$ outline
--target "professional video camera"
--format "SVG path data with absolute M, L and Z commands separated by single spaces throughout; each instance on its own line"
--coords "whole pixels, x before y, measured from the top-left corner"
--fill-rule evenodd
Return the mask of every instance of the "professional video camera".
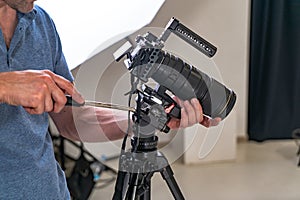
M 211 57 L 215 55 L 217 48 L 183 25 L 177 20 L 177 19 L 172 18 L 159 38 L 149 32 L 142 36 L 138 36 L 136 39 L 137 46 L 133 49 L 131 43 L 125 43 L 119 51 L 114 54 L 117 61 L 121 59 L 124 55 L 128 55 L 125 63 L 128 69 L 131 70 L 131 74 L 140 80 L 146 83 L 150 77 L 159 84 L 183 100 L 188 100 L 194 97 L 198 98 L 203 108 L 204 114 L 212 118 L 219 117 L 223 119 L 231 112 L 236 100 L 236 96 L 234 92 L 196 68 L 185 62 L 181 59 L 163 50 L 164 44 L 171 32 L 175 34 L 209 57 Z
M 131 73 L 131 90 L 129 93 L 129 107 L 133 95 L 137 94 L 136 103 L 136 107 L 133 113 L 132 119 L 133 123 L 132 128 L 133 135 L 131 139 L 131 144 L 132 148 L 129 152 L 125 149 L 127 136 L 124 137 L 121 154 L 119 162 L 119 170 L 113 200 L 126 199 L 150 199 L 151 178 L 155 172 L 160 172 L 164 179 L 167 183 L 175 199 L 184 199 L 183 195 L 180 191 L 167 160 L 161 152 L 157 151 L 158 138 L 155 134 L 156 130 L 167 132 L 169 131 L 167 124 L 171 117 L 180 118 L 180 107 L 169 94 L 170 92 L 183 100 L 189 100 L 195 97 L 199 100 L 203 108 L 203 112 L 207 117 L 214 118 L 219 117 L 223 119 L 231 112 L 236 100 L 236 96 L 234 92 L 217 81 L 181 59 L 163 50 L 164 44 L 172 32 L 210 58 L 215 55 L 217 48 L 179 22 L 176 18 L 172 18 L 161 35 L 159 38 L 149 32 L 142 36 L 137 36 L 135 48 L 130 42 L 127 42 L 113 54 L 117 62 L 126 56 L 125 65 Z M 150 88 L 146 84 L 151 77 L 158 85 L 155 89 Z

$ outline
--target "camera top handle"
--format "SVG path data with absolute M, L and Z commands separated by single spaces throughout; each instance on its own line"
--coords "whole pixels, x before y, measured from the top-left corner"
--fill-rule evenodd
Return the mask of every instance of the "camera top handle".
M 204 54 L 209 57 L 213 57 L 215 54 L 217 50 L 217 48 L 213 45 L 188 28 L 182 24 L 175 18 L 173 17 L 166 26 L 165 30 L 164 31 L 158 40 L 162 42 L 165 42 L 168 38 L 169 37 L 171 32 L 173 33 L 185 41 Z

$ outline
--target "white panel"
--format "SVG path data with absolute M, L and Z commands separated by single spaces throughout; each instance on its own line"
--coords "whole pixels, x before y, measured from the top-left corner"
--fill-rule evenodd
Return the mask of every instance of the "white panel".
M 51 16 L 55 22 L 56 26 L 61 38 L 64 52 L 70 69 L 73 69 L 96 53 L 128 35 L 151 22 L 151 21 L 165 0 L 112 0 L 107 1 L 95 0 L 41 0 L 37 4 L 44 8 Z

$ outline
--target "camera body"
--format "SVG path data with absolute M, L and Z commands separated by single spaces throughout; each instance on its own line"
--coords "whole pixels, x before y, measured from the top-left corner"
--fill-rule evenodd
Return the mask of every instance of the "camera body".
M 236 101 L 236 95 L 233 91 L 195 67 L 185 62 L 180 58 L 173 55 L 163 50 L 164 43 L 172 32 L 173 33 L 190 44 L 208 57 L 214 56 L 217 50 L 217 48 L 207 41 L 183 25 L 176 19 L 172 18 L 159 38 L 149 32 L 142 36 L 137 36 L 135 49 L 131 44 L 125 43 L 121 49 L 126 49 L 123 53 L 118 52 L 115 56 L 117 61 L 126 54 L 128 58 L 124 61 L 126 66 L 133 76 L 145 83 L 151 78 L 167 91 L 169 91 L 178 97 L 183 100 L 189 100 L 193 98 L 197 98 L 201 104 L 205 115 L 212 118 L 219 117 L 223 119 L 230 113 Z

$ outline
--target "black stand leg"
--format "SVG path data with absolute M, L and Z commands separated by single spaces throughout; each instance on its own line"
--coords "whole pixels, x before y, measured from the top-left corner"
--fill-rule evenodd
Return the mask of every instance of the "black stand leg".
M 64 141 L 64 137 L 60 137 L 60 144 L 59 148 L 60 156 L 61 166 L 62 170 L 66 171 L 64 170 L 66 170 L 65 163 L 65 152 Z
M 155 172 L 151 172 L 144 174 L 140 174 L 140 181 L 138 190 L 136 192 L 136 196 L 141 200 L 150 200 L 151 198 L 151 179 L 154 173 Z
M 178 185 L 173 175 L 175 175 L 174 174 L 170 166 L 167 166 L 167 167 L 161 170 L 161 172 L 160 172 L 163 178 L 166 182 L 170 190 L 173 195 L 173 197 L 177 200 L 183 200 L 184 198 L 183 194 L 182 194 Z
M 174 174 L 165 157 L 159 152 L 155 151 L 150 153 L 142 153 L 148 159 L 141 161 L 140 157 L 134 157 L 133 154 L 128 153 L 122 154 L 127 156 L 121 156 L 120 163 L 120 169 L 123 171 L 119 171 L 115 187 L 115 191 L 113 196 L 113 200 L 151 200 L 151 179 L 155 172 L 159 172 L 167 184 L 175 200 L 183 200 L 185 199 L 174 177 Z M 134 173 L 132 169 L 136 169 L 140 167 L 139 165 L 133 166 L 132 160 L 139 163 L 144 163 L 143 168 L 146 164 L 151 166 L 155 166 L 152 171 L 150 171 L 139 173 Z M 130 169 L 125 170 L 124 166 L 121 166 L 122 164 L 126 166 L 130 166 Z M 155 158 L 151 158 L 153 155 Z
M 115 186 L 115 191 L 113 196 L 113 200 L 122 200 L 124 195 L 126 195 L 126 191 L 128 187 L 128 174 L 127 172 L 119 171 L 118 172 L 117 178 Z

